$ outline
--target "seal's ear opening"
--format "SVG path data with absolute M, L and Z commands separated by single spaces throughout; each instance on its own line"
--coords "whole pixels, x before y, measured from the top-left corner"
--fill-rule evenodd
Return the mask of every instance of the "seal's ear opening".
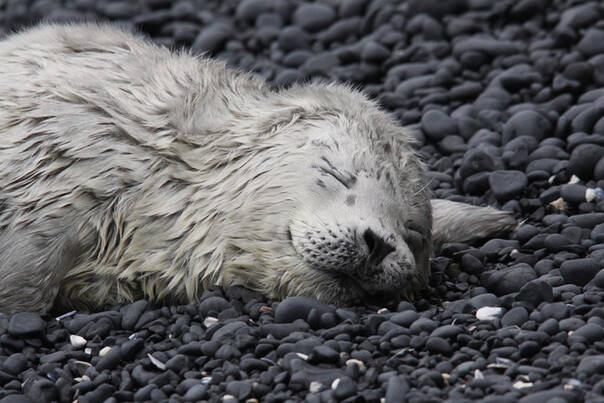
M 437 199 L 431 200 L 433 220 L 432 231 L 433 244 L 437 247 L 445 243 L 452 242 L 468 242 L 484 238 L 492 237 L 507 232 L 511 231 L 518 227 L 518 221 L 514 218 L 512 213 L 495 209 L 490 207 L 478 207 L 463 203 Z

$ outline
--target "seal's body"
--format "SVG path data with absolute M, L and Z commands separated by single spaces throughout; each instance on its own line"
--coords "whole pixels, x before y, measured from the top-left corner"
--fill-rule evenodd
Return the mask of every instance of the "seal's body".
M 424 284 L 428 276 L 432 221 L 423 168 L 401 128 L 362 94 L 341 85 L 312 84 L 273 92 L 258 78 L 226 68 L 222 63 L 181 53 L 176 54 L 111 26 L 88 25 L 47 25 L 9 37 L 0 44 L 0 311 L 28 310 L 47 311 L 52 305 L 90 308 L 142 298 L 179 302 L 194 301 L 210 284 L 243 285 L 279 299 L 288 295 L 309 295 L 331 302 L 346 303 L 371 295 L 407 296 Z M 509 215 L 493 210 L 475 210 L 481 221 L 494 223 L 492 227 L 482 224 L 485 234 L 514 224 Z M 446 235 L 456 224 L 447 222 Z

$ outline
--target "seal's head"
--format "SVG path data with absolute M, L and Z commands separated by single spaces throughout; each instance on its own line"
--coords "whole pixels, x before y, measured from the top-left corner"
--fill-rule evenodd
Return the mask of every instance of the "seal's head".
M 278 298 L 294 295 L 312 296 L 329 302 L 348 303 L 374 296 L 386 298 L 407 297 L 425 283 L 429 269 L 428 263 L 431 241 L 431 214 L 422 165 L 410 147 L 411 140 L 392 119 L 361 94 L 346 87 L 334 85 L 310 85 L 281 92 L 270 115 L 262 120 L 267 127 L 263 143 L 273 145 L 263 153 L 267 165 L 262 166 L 262 172 L 270 172 L 271 181 L 263 186 L 248 183 L 247 188 L 263 188 L 247 199 L 249 209 L 244 213 L 258 217 L 256 232 L 233 228 L 231 240 L 237 245 L 238 258 L 224 265 L 225 285 L 242 284 Z M 251 239 L 236 238 L 241 234 L 247 234 Z M 246 220 L 231 220 L 240 223 Z

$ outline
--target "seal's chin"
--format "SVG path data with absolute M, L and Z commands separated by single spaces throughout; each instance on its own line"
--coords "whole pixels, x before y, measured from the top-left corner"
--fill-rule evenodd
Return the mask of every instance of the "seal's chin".
M 324 285 L 327 289 L 325 293 L 321 292 L 317 294 L 329 294 L 333 295 L 329 302 L 338 305 L 374 305 L 388 307 L 401 301 L 403 297 L 399 292 L 394 292 L 390 290 L 370 291 L 365 288 L 363 282 L 358 278 L 351 274 L 345 272 L 316 269 L 311 269 L 325 277 L 326 281 Z

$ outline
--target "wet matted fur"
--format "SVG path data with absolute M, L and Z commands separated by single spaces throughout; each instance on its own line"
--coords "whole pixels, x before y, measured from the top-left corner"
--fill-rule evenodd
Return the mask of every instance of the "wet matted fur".
M 280 299 L 291 294 L 313 296 L 329 302 L 348 303 L 373 295 L 408 296 L 427 282 L 432 241 L 432 215 L 423 168 L 402 128 L 362 94 L 343 85 L 313 84 L 275 91 L 253 76 L 226 68 L 222 62 L 169 51 L 114 27 L 94 24 L 46 25 L 11 36 L 0 44 L 0 311 L 26 310 L 45 311 L 54 306 L 96 309 L 104 305 L 144 298 L 174 302 L 194 301 L 208 285 L 242 285 Z M 435 212 L 434 237 L 442 240 L 485 235 L 511 227 L 515 222 L 507 213 L 467 206 L 461 215 L 458 204 L 442 201 Z M 468 234 L 465 227 L 479 230 Z

